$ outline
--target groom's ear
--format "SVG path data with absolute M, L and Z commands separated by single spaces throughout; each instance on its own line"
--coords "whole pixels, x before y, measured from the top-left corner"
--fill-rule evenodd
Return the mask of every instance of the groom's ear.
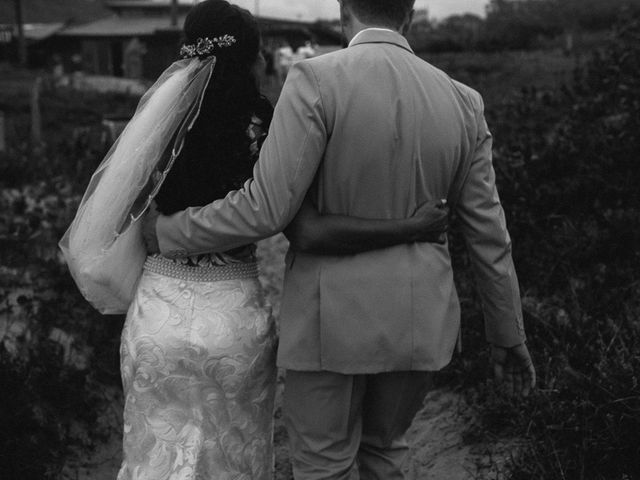
M 413 21 L 415 14 L 415 9 L 412 9 L 406 21 L 402 26 L 400 32 L 403 36 L 406 36 L 409 32 L 413 23 Z
M 344 3 L 342 0 L 339 0 L 340 10 L 340 14 L 341 22 L 343 27 L 352 21 L 353 12 L 351 10 L 349 5 Z

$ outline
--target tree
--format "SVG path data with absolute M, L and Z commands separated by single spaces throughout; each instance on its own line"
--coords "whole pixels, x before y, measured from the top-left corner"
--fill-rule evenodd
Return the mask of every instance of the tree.
M 407 36 L 409 42 L 416 51 L 422 51 L 426 49 L 433 26 L 430 19 L 429 20 L 428 10 L 424 9 L 417 10 L 410 30 Z
M 440 32 L 441 36 L 448 39 L 453 43 L 458 45 L 460 50 L 472 50 L 477 47 L 484 24 L 482 18 L 473 14 L 467 14 L 463 15 L 454 15 L 447 18 L 437 27 L 437 31 Z
M 486 49 L 527 49 L 533 47 L 538 38 L 545 36 L 555 36 L 560 32 L 554 12 L 553 0 L 491 0 L 487 8 L 487 16 L 483 38 Z
M 576 31 L 602 31 L 611 28 L 625 10 L 629 13 L 640 12 L 640 0 L 491 0 L 487 8 L 486 28 L 484 37 L 489 48 L 531 48 L 540 37 L 554 37 L 564 34 L 569 45 Z

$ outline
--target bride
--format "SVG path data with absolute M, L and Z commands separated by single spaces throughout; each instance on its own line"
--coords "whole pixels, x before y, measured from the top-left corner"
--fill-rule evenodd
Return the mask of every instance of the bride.
M 275 324 L 260 289 L 254 244 L 223 253 L 209 253 L 172 260 L 156 255 L 145 257 L 138 220 L 154 199 L 160 213 L 168 215 L 192 206 L 205 205 L 240 187 L 250 178 L 272 116 L 272 106 L 259 92 L 258 73 L 264 68 L 257 22 L 249 12 L 222 0 L 206 0 L 193 7 L 185 20 L 182 59 L 171 66 L 142 100 L 136 114 L 112 151 L 94 176 L 77 216 L 61 244 L 72 272 L 83 294 L 101 311 L 111 313 L 128 308 L 121 344 L 121 371 L 125 398 L 123 460 L 117 480 L 247 479 L 262 480 L 272 479 L 273 448 L 272 439 L 274 397 L 276 381 L 275 350 L 277 342 Z M 346 254 L 415 241 L 440 241 L 447 228 L 447 212 L 441 203 L 424 204 L 410 220 L 371 220 L 318 214 L 307 201 L 286 232 L 293 248 Z M 97 240 L 113 237 L 113 231 L 120 232 L 105 246 Z M 124 221 L 117 213 L 126 209 Z

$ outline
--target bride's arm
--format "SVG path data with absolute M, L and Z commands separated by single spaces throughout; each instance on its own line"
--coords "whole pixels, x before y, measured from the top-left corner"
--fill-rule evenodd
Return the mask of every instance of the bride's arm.
M 405 219 L 378 220 L 338 215 L 321 215 L 307 197 L 293 220 L 284 232 L 292 247 L 296 251 L 319 254 L 350 254 L 388 247 L 405 243 L 424 242 L 445 243 L 449 223 L 448 210 L 442 201 L 425 203 L 417 209 L 412 217 Z

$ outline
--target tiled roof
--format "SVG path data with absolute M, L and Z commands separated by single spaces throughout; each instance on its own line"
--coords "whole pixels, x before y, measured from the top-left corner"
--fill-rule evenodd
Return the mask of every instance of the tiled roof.
M 28 23 L 23 25 L 25 38 L 29 40 L 37 41 L 45 39 L 53 35 L 63 29 L 66 23 L 57 22 L 59 23 Z M 0 24 L 0 29 L 12 31 L 17 37 L 17 30 L 15 25 L 11 24 Z
M 152 35 L 159 30 L 168 30 L 172 28 L 169 17 L 120 17 L 115 15 L 110 17 L 102 19 L 89 23 L 70 27 L 63 30 L 57 35 L 64 36 L 91 37 L 136 36 L 141 36 Z M 183 15 L 178 17 L 178 23 L 176 28 L 181 29 L 184 22 L 185 16 Z
M 24 23 L 38 24 L 67 22 L 80 23 L 91 21 L 110 15 L 112 13 L 106 8 L 105 8 L 100 0 L 21 0 Z M 4 0 L 0 0 L 0 24 L 11 24 L 15 23 L 15 5 L 13 1 Z
M 170 8 L 171 4 L 171 0 L 106 0 L 105 4 L 108 7 L 122 7 L 129 8 L 133 7 L 138 8 Z M 178 0 L 178 8 L 190 8 L 194 5 L 194 0 Z
M 37 41 L 45 39 L 53 35 L 64 28 L 65 24 L 63 23 L 49 23 L 47 24 L 28 24 L 24 25 L 24 33 L 26 38 Z

